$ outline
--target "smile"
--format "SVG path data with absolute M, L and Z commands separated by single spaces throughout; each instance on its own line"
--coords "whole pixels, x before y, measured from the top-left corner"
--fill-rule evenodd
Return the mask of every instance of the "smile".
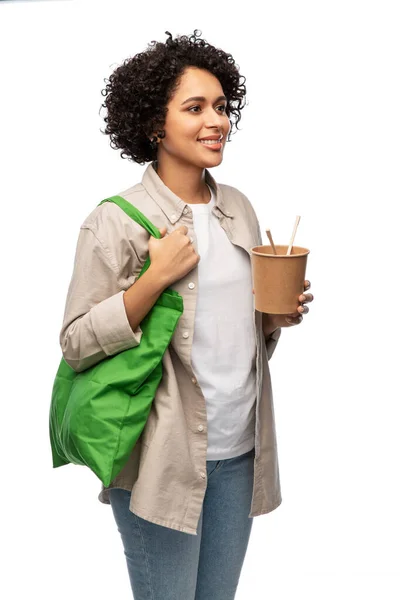
M 199 140 L 200 143 L 205 146 L 212 150 L 217 150 L 221 149 L 222 145 L 222 143 L 216 140 Z

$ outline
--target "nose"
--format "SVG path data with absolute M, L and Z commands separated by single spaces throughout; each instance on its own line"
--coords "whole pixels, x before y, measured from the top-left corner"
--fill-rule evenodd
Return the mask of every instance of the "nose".
M 214 108 L 210 108 L 209 110 L 205 110 L 203 114 L 204 114 L 205 128 L 210 129 L 215 129 L 219 132 L 223 132 L 223 128 L 226 123 L 227 118 L 225 114 L 217 114 Z

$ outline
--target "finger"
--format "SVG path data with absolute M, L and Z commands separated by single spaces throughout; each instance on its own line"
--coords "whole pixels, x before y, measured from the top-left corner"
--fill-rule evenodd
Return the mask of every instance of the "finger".
M 304 283 L 304 289 L 306 290 L 310 289 L 311 285 L 311 282 L 309 280 L 305 280 Z
M 297 312 L 302 313 L 300 314 L 305 314 L 309 312 L 309 308 L 310 307 L 306 306 L 307 300 L 308 302 L 307 298 L 304 300 L 302 300 L 302 296 L 299 297 L 299 298 L 301 302 L 300 306 L 297 307 Z
M 314 298 L 312 294 L 303 294 L 299 297 L 299 301 L 302 303 L 311 302 Z
M 303 317 L 300 314 L 295 317 L 286 316 L 286 320 L 290 325 L 294 325 L 298 324 L 302 321 Z

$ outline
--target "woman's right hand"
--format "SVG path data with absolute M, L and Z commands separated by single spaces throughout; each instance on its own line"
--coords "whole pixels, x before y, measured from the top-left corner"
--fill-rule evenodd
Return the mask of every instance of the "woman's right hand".
M 187 226 L 183 225 L 176 228 L 172 233 L 165 237 L 167 229 L 165 226 L 159 229 L 161 235 L 161 239 L 150 236 L 148 247 L 149 249 L 150 264 L 153 272 L 157 272 L 159 277 L 163 279 L 166 287 L 167 287 L 183 277 L 197 265 L 200 260 L 200 256 L 196 252 L 187 234 L 188 230 Z

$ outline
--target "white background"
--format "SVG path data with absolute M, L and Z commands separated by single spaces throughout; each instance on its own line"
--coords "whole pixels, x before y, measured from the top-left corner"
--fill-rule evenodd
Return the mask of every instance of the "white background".
M 265 228 L 270 227 L 276 243 L 288 244 L 296 215 L 302 215 L 295 242 L 310 249 L 307 273 L 315 299 L 300 325 L 285 328 L 271 362 L 283 502 L 276 511 L 255 518 L 236 600 L 309 600 L 398 599 L 400 595 L 399 544 L 400 534 L 399 445 L 399 236 L 400 82 L 399 2 L 361 0 L 252 2 L 133 2 L 93 1 L 0 2 L 1 230 L 1 469 L 2 479 L 1 542 L 4 547 L 1 584 L 3 598 L 130 600 L 131 594 L 121 541 L 110 508 L 96 500 L 101 485 L 89 469 L 72 465 L 52 470 L 48 431 L 48 415 L 52 385 L 61 356 L 58 340 L 80 224 L 101 200 L 140 181 L 145 168 L 121 158 L 100 130 L 106 125 L 99 114 L 105 79 L 122 60 L 144 50 L 151 40 L 166 41 L 166 32 L 189 35 L 198 27 L 206 40 L 232 54 L 246 80 L 248 105 L 243 110 L 239 130 L 225 148 L 223 164 L 211 172 L 218 182 L 235 186 L 249 197 L 257 213 L 266 243 Z

